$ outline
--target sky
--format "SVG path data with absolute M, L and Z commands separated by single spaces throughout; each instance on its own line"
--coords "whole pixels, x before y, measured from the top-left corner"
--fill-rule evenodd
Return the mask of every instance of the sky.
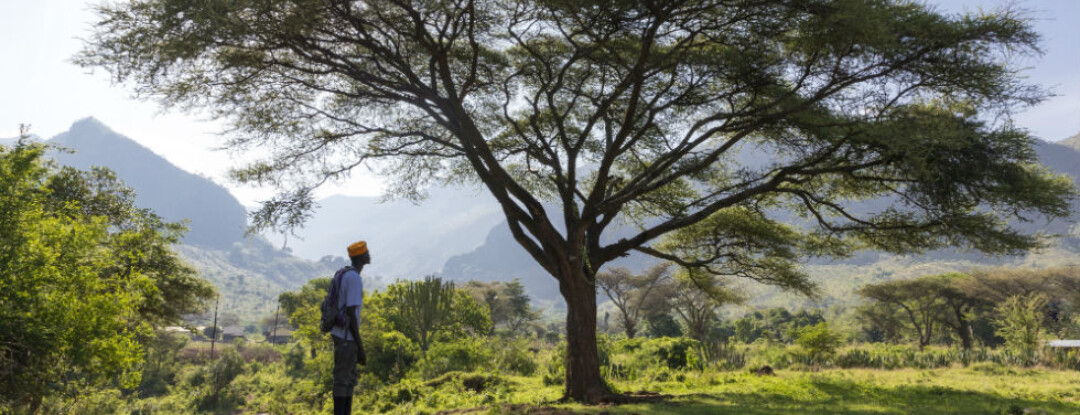
M 272 195 L 272 189 L 259 189 L 230 182 L 225 175 L 229 167 L 238 164 L 238 156 L 216 149 L 222 142 L 223 125 L 199 115 L 164 110 L 155 102 L 133 98 L 130 87 L 112 84 L 107 73 L 101 70 L 91 71 L 74 65 L 70 61 L 82 44 L 96 18 L 90 6 L 101 1 L 71 0 L 0 0 L 0 138 L 17 136 L 21 124 L 29 124 L 31 133 L 47 139 L 67 130 L 75 120 L 93 116 L 119 133 L 135 140 L 185 170 L 208 177 L 225 186 L 245 205 L 252 206 Z M 1044 140 L 1055 141 L 1080 133 L 1080 0 L 928 0 L 945 12 L 974 11 L 1008 5 L 1024 10 L 1033 20 L 1034 28 L 1043 35 L 1044 56 L 1024 63 L 1024 75 L 1031 81 L 1049 88 L 1056 96 L 1036 107 L 1017 115 L 1015 121 Z M 369 174 L 354 174 L 353 179 L 321 189 L 320 197 L 335 194 L 374 196 L 382 192 L 380 181 Z

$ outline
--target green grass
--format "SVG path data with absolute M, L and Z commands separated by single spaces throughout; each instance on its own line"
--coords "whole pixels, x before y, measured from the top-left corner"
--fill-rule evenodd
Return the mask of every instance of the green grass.
M 531 406 L 477 408 L 466 413 L 486 414 L 493 413 L 652 414 L 823 414 L 1005 414 L 1028 409 L 1027 413 L 1080 414 L 1080 374 L 1073 371 L 1029 369 L 1003 369 L 984 365 L 971 368 L 921 370 L 907 369 L 885 371 L 868 369 L 831 370 L 815 372 L 779 371 L 776 377 L 760 377 L 744 373 L 688 373 L 682 381 L 614 383 L 622 391 L 645 390 L 675 395 L 673 399 L 661 402 L 615 406 L 537 405 L 542 402 L 552 402 L 560 395 L 559 387 L 545 387 L 534 378 L 512 378 L 513 390 L 509 402 Z

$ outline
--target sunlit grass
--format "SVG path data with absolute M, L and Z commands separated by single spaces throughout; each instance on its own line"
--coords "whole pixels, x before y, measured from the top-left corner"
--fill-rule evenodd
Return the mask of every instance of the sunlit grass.
M 829 370 L 818 372 L 780 371 L 773 377 L 760 377 L 747 373 L 687 373 L 682 381 L 650 382 L 613 382 L 614 387 L 627 392 L 643 390 L 675 395 L 673 399 L 661 402 L 612 406 L 554 405 L 561 392 L 558 386 L 545 386 L 536 378 L 510 378 L 513 390 L 506 403 L 550 406 L 555 409 L 584 414 L 894 414 L 1000 414 L 1026 410 L 1030 413 L 1065 414 L 1080 414 L 1080 372 L 1034 369 L 1012 369 L 990 365 L 969 368 L 879 370 L 865 369 Z M 470 413 L 522 413 L 521 407 L 488 407 Z

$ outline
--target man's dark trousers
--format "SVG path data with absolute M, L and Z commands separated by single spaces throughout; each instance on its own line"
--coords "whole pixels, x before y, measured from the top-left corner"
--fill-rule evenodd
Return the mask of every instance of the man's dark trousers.
M 359 376 L 357 367 L 358 355 L 358 347 L 355 341 L 342 339 L 336 336 L 332 336 L 334 343 L 333 392 L 335 407 L 335 415 L 351 413 L 353 394 Z

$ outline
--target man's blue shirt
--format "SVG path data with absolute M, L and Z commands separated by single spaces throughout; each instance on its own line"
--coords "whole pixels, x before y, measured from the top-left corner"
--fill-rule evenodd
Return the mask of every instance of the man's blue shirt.
M 363 297 L 363 283 L 358 271 L 351 269 L 343 273 L 339 287 L 338 306 L 342 308 L 355 306 L 356 310 L 355 321 L 359 324 L 359 320 Z M 353 340 L 352 336 L 345 327 L 336 326 L 331 330 L 331 334 L 340 338 L 347 340 Z

